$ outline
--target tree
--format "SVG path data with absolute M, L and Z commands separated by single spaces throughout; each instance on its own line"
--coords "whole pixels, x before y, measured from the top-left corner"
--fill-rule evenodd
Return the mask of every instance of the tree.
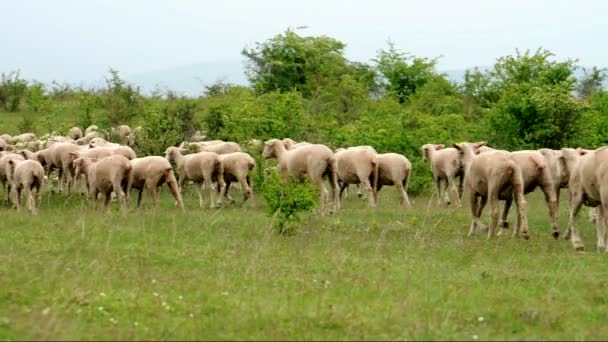
M 245 48 L 242 53 L 248 60 L 246 74 L 258 94 L 262 94 L 274 91 L 286 92 L 293 90 L 300 91 L 305 98 L 311 97 L 318 89 L 345 74 L 352 73 L 354 69 L 360 71 L 362 69 L 350 66 L 344 55 L 345 44 L 335 39 L 325 36 L 316 37 L 308 36 L 301 36 L 289 28 L 283 33 L 263 42 L 256 43 L 254 48 L 249 49 Z
M 499 146 L 510 149 L 550 147 L 548 148 L 558 148 L 569 145 L 581 131 L 585 106 L 573 96 L 576 82 L 574 75 L 575 61 L 571 60 L 560 62 L 552 60 L 554 55 L 550 51 L 538 49 L 533 55 L 528 51 L 522 54 L 518 50 L 515 56 L 501 57 L 487 76 L 490 80 L 488 87 L 496 90 L 498 97 L 490 112 L 488 134 Z
M 588 98 L 597 92 L 603 89 L 603 84 L 606 80 L 607 75 L 605 73 L 607 69 L 600 69 L 595 66 L 590 70 L 583 68 L 583 72 L 584 74 L 582 78 L 579 82 L 577 87 L 577 91 L 579 98 L 584 99 Z
M 24 97 L 27 95 L 28 85 L 27 81 L 20 77 L 20 71 L 12 71 L 6 74 L 4 73 L 1 74 L 0 85 L 0 103 L 2 103 L 4 109 L 10 112 L 17 112 Z
M 411 95 L 415 94 L 417 89 L 436 77 L 435 67 L 437 62 L 436 59 L 423 58 L 414 56 L 404 52 L 400 52 L 395 48 L 394 43 L 388 41 L 389 46 L 388 50 L 380 50 L 375 61 L 377 70 L 382 77 L 381 84 L 388 94 L 397 98 L 400 103 L 405 102 Z

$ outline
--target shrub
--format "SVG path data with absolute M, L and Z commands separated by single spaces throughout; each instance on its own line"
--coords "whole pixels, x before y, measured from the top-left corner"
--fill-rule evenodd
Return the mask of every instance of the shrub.
M 27 81 L 21 78 L 19 71 L 12 71 L 6 74 L 4 73 L 1 74 L 0 85 L 0 102 L 3 105 L 4 109 L 10 112 L 16 112 L 18 111 L 22 101 L 27 94 L 28 89 L 28 85 Z
M 285 235 L 295 234 L 297 226 L 294 224 L 300 221 L 302 213 L 312 210 L 318 202 L 318 189 L 311 184 L 310 180 L 300 181 L 290 178 L 286 184 L 282 182 L 277 172 L 273 170 L 265 180 L 263 188 L 263 195 L 267 205 L 269 216 L 275 216 L 276 218 L 273 228 L 278 234 Z

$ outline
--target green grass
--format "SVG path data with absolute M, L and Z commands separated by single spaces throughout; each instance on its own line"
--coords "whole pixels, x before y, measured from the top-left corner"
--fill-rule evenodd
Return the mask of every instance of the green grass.
M 551 237 L 547 210 L 538 194 L 530 196 L 529 216 L 531 239 L 527 241 L 504 236 L 488 241 L 482 236 L 466 238 L 469 220 L 468 209 L 438 209 L 427 206 L 428 198 L 415 198 L 414 209 L 399 209 L 393 188 L 381 193 L 381 206 L 375 210 L 366 208 L 366 201 L 351 196 L 339 213 L 330 216 L 308 215 L 295 236 L 285 237 L 273 234 L 259 193 L 255 207 L 230 207 L 219 210 L 199 209 L 194 194 L 185 194 L 187 212 L 178 211 L 164 190 L 161 207 L 154 211 L 145 197 L 146 208 L 124 214 L 115 205 L 107 214 L 93 209 L 79 196 L 44 195 L 40 216 L 34 217 L 2 208 L 0 230 L 0 339 L 145 339 L 471 339 L 608 339 L 608 286 L 607 256 L 595 252 L 595 232 L 583 216 L 579 221 L 588 253 L 576 253 L 565 240 L 554 241 Z M 562 202 L 560 225 L 564 229 L 566 207 Z

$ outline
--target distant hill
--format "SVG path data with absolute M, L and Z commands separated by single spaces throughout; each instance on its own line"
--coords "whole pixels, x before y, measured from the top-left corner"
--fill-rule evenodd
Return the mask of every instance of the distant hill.
M 212 84 L 218 81 L 222 81 L 226 83 L 245 85 L 249 84 L 245 75 L 245 65 L 243 61 L 219 61 L 194 64 L 167 69 L 148 72 L 126 75 L 125 78 L 135 84 L 140 86 L 144 92 L 149 93 L 157 89 L 169 89 L 188 96 L 199 96 L 204 89 L 204 86 Z M 452 70 L 438 70 L 442 73 L 445 73 L 450 80 L 460 83 L 464 82 L 464 76 L 467 69 L 454 69 Z M 583 75 L 583 71 L 578 68 L 574 75 L 580 79 Z M 479 69 L 488 69 L 491 67 L 483 66 Z
M 244 62 L 238 61 L 219 61 L 215 62 L 207 62 L 148 72 L 126 75 L 125 78 L 131 82 L 141 87 L 144 92 L 151 92 L 156 89 L 169 89 L 185 95 L 195 96 L 200 95 L 206 85 L 210 85 L 218 81 L 235 84 L 247 85 L 247 79 L 244 72 L 245 69 Z

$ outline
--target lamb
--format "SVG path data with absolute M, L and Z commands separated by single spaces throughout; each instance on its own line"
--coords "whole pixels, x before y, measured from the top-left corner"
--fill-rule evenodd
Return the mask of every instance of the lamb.
M 227 196 L 230 185 L 233 182 L 238 182 L 244 190 L 243 204 L 253 195 L 250 173 L 256 165 L 255 161 L 249 154 L 242 152 L 236 152 L 232 153 L 219 155 L 219 160 L 221 164 L 219 173 L 223 179 L 220 183 L 225 184 L 220 189 L 219 200 L 221 204 L 223 198 Z
M 338 194 L 338 179 L 335 168 L 335 162 L 332 150 L 326 146 L 318 144 L 312 144 L 307 146 L 303 146 L 293 150 L 287 150 L 281 140 L 276 139 L 272 139 L 265 142 L 262 156 L 264 159 L 277 158 L 279 170 L 282 179 L 285 183 L 289 176 L 299 179 L 310 178 L 312 182 L 320 188 L 320 200 L 322 212 L 326 210 L 328 199 L 329 191 L 323 180 L 324 176 L 328 175 L 334 208 L 337 208 Z
M 190 180 L 199 185 L 196 189 L 199 199 L 199 206 L 203 208 L 203 184 L 206 184 L 209 189 L 213 188 L 212 183 L 215 181 L 219 183 L 219 189 L 223 188 L 222 180 L 219 176 L 221 171 L 221 164 L 218 153 L 210 152 L 200 152 L 186 155 L 182 155 L 179 148 L 173 146 L 166 149 L 165 154 L 165 158 L 171 162 L 175 162 L 176 166 L 176 172 L 178 175 L 178 181 L 180 192 L 185 180 Z M 212 190 L 210 197 L 210 207 L 215 209 L 216 205 Z
M 82 130 L 78 127 L 73 127 L 69 129 L 67 136 L 72 139 L 75 140 L 77 140 L 83 137 L 83 135 Z
M 527 204 L 524 195 L 524 182 L 521 168 L 512 158 L 510 153 L 503 151 L 488 152 L 477 155 L 475 153 L 475 144 L 462 143 L 452 145 L 462 154 L 462 158 L 465 169 L 465 190 L 470 196 L 470 207 L 472 220 L 468 236 L 473 235 L 481 224 L 480 219 L 484 206 L 489 203 L 491 214 L 491 218 L 488 230 L 488 238 L 493 237 L 498 223 L 499 213 L 498 203 L 501 195 L 509 191 L 515 200 L 518 210 L 517 228 L 513 231 L 513 237 L 520 233 L 525 239 L 529 239 L 526 211 Z
M 376 207 L 377 197 L 376 191 L 378 180 L 378 159 L 376 151 L 372 148 L 360 147 L 352 147 L 334 153 L 335 167 L 339 181 L 341 180 L 339 199 L 340 199 L 345 188 L 350 184 L 361 184 L 368 193 L 369 203 L 370 207 Z M 338 207 L 340 204 L 340 200 L 338 200 Z
M 10 197 L 11 190 L 13 185 L 12 180 L 12 174 L 10 168 L 9 161 L 13 160 L 20 161 L 24 160 L 23 156 L 19 154 L 7 152 L 2 152 L 3 156 L 0 159 L 0 182 L 2 183 L 2 187 L 5 192 L 6 196 L 6 202 L 9 203 L 11 202 Z
M 412 169 L 412 164 L 406 157 L 400 154 L 392 153 L 387 153 L 383 154 L 378 154 L 378 178 L 376 191 L 378 192 L 386 185 L 395 185 L 400 195 L 400 205 L 406 204 L 409 208 L 411 205 L 409 198 L 407 194 L 407 190 Z
M 8 160 L 13 186 L 16 192 L 16 204 L 17 210 L 20 210 L 22 194 L 24 192 L 28 195 L 27 204 L 28 210 L 32 211 L 32 214 L 37 215 L 39 209 L 40 195 L 44 181 L 44 171 L 41 164 L 34 160 L 24 160 L 24 161 L 13 159 Z
M 464 171 L 460 158 L 460 154 L 458 150 L 454 148 L 446 148 L 441 144 L 426 144 L 422 146 L 423 160 L 430 160 L 432 172 L 437 191 L 437 197 L 438 205 L 441 205 L 442 198 L 446 205 L 451 204 L 448 192 L 448 187 L 453 191 L 456 201 L 458 207 L 461 207 L 461 201 L 463 185 Z M 459 179 L 459 185 L 457 190 L 455 183 L 457 176 Z M 445 188 L 442 188 L 442 183 L 445 183 Z
M 106 209 L 111 198 L 111 193 L 114 192 L 118 197 L 124 210 L 127 208 L 126 197 L 126 192 L 132 168 L 130 161 L 122 155 L 112 155 L 96 161 L 92 159 L 84 157 L 77 158 L 74 163 L 78 172 L 85 172 L 87 177 L 87 181 L 90 198 L 96 201 L 99 193 L 104 194 L 103 208 Z
M 131 188 L 139 189 L 137 204 L 138 209 L 141 205 L 143 189 L 147 189 L 155 207 L 158 207 L 158 189 L 162 184 L 166 183 L 170 191 L 174 197 L 179 207 L 183 210 L 183 204 L 177 181 L 170 163 L 167 159 L 159 156 L 147 156 L 149 157 L 137 158 L 130 160 L 132 169 L 127 187 L 127 198 L 130 198 Z

